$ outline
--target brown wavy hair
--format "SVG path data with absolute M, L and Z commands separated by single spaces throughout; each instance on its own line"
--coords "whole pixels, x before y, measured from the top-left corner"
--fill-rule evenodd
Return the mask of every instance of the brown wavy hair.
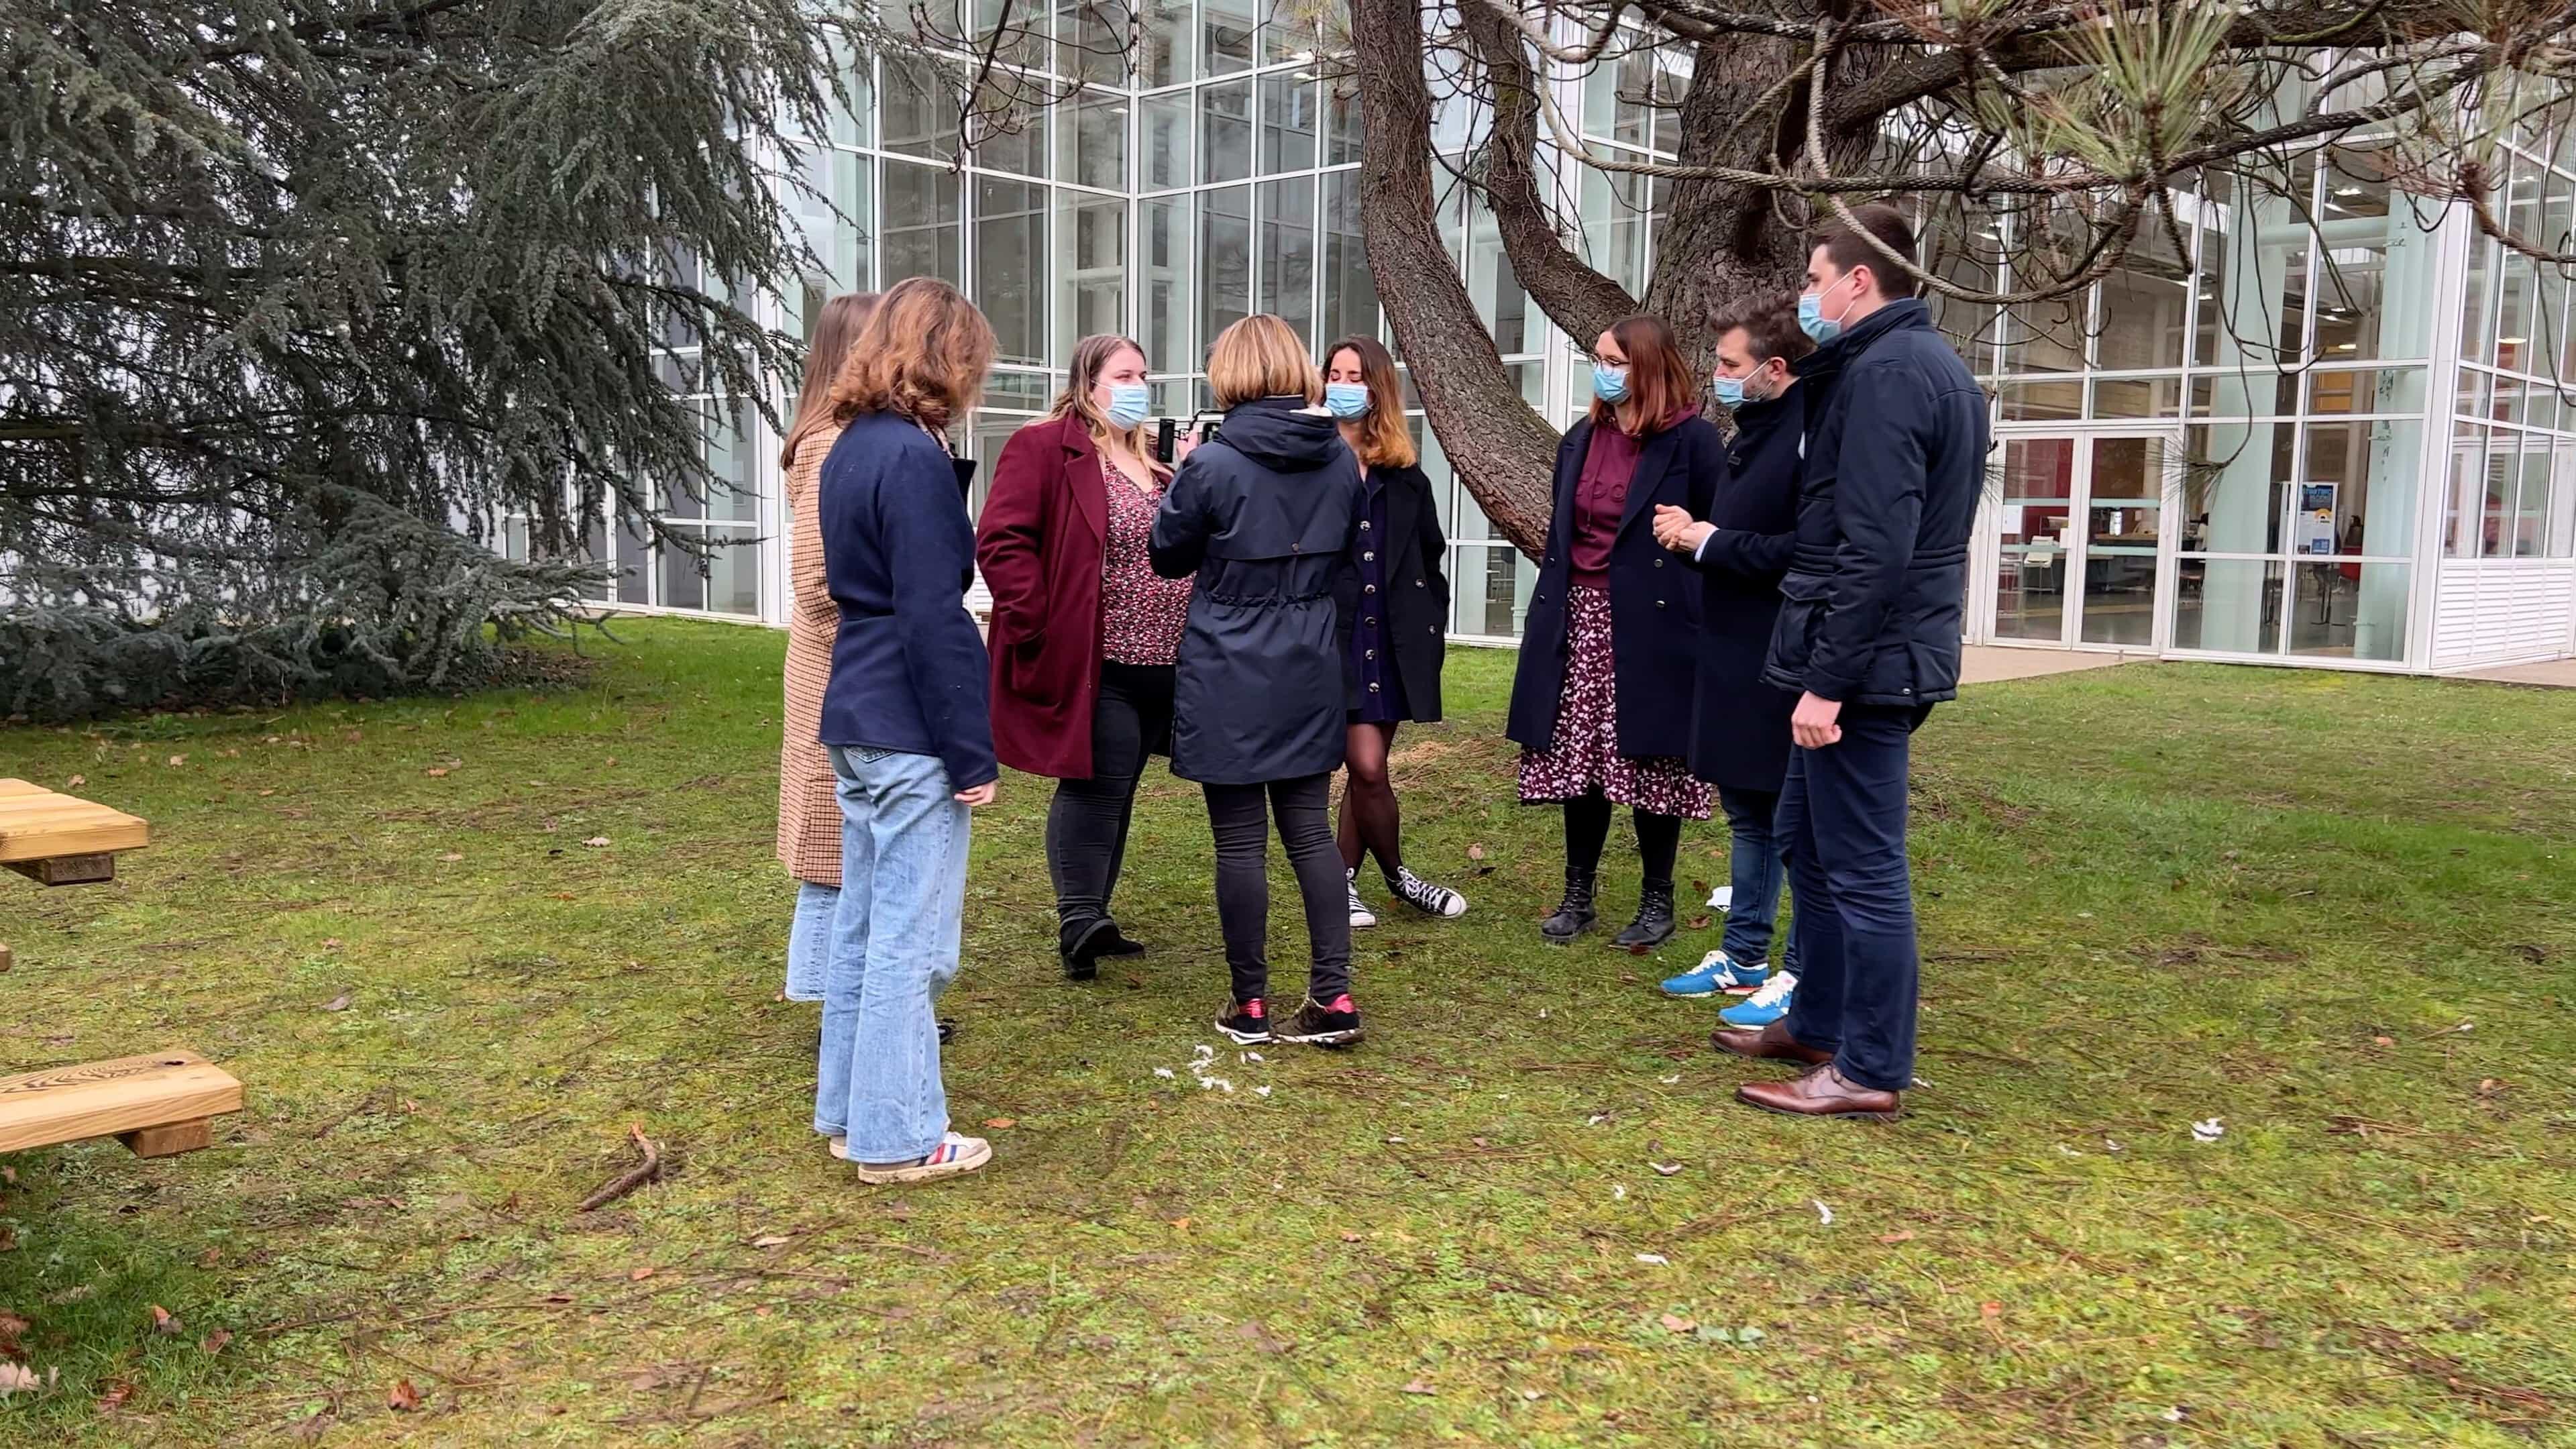
M 894 413 L 938 434 L 976 406 L 997 344 L 994 333 L 983 315 L 955 287 L 934 278 L 910 277 L 884 292 L 858 335 L 831 391 L 834 414 L 844 425 L 861 413 Z
M 1622 318 L 1607 329 L 1627 358 L 1629 389 L 1627 398 L 1614 406 L 1595 397 L 1589 415 L 1595 426 L 1614 426 L 1635 437 L 1670 428 L 1693 403 L 1699 386 L 1668 325 L 1657 315 L 1641 313 Z
M 811 435 L 836 423 L 831 398 L 834 383 L 855 339 L 879 300 L 875 293 L 838 294 L 825 303 L 818 315 L 791 424 L 785 435 L 780 456 L 781 469 L 793 468 L 799 446 Z
M 1309 407 L 1321 401 L 1321 378 L 1305 351 L 1306 345 L 1287 321 L 1273 314 L 1261 313 L 1243 317 L 1222 330 L 1210 350 L 1207 378 L 1217 407 L 1229 410 L 1242 403 L 1269 397 L 1301 395 Z
M 1370 397 L 1370 411 L 1357 423 L 1359 459 L 1368 467 L 1411 467 L 1417 460 L 1417 452 L 1405 422 L 1404 402 L 1395 362 L 1388 350 L 1374 338 L 1351 334 L 1333 342 L 1324 352 L 1324 371 L 1329 373 L 1335 358 L 1344 351 L 1354 353 Z
M 1082 338 L 1075 346 L 1069 366 L 1067 385 L 1052 402 L 1044 421 L 1055 422 L 1070 417 L 1080 417 L 1096 447 L 1117 436 L 1156 473 L 1169 473 L 1169 467 L 1155 460 L 1142 423 L 1123 432 L 1113 427 L 1109 418 L 1099 408 L 1092 395 L 1102 372 L 1120 352 L 1132 350 L 1143 360 L 1147 357 L 1140 343 L 1120 334 L 1096 334 Z

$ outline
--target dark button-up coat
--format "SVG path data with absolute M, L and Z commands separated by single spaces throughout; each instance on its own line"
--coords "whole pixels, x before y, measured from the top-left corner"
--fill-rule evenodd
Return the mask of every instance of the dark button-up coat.
M 1707 519 L 1716 528 L 1692 558 L 1703 579 L 1701 632 L 1689 764 L 1697 777 L 1728 789 L 1775 793 L 1782 788 L 1791 746 L 1789 722 L 1797 696 L 1764 682 L 1761 676 L 1781 604 L 1779 587 L 1793 552 L 1800 472 L 1801 418 L 1794 387 L 1785 399 L 1745 403 L 1733 413 L 1737 432 L 1727 445 L 1725 467 Z
M 1330 772 L 1343 762 L 1345 678 L 1334 594 L 1354 529 L 1359 469 L 1330 415 L 1291 397 L 1256 400 L 1228 411 L 1216 439 L 1201 445 L 1184 461 L 1164 497 L 1149 544 L 1153 568 L 1165 577 L 1196 576 L 1176 663 L 1172 769 L 1180 777 L 1211 784 L 1265 783 Z
M 1619 753 L 1627 758 L 1684 757 L 1688 752 L 1701 590 L 1685 562 L 1655 541 L 1652 528 L 1654 506 L 1668 503 L 1705 518 L 1723 466 L 1724 443 L 1713 424 L 1695 415 L 1647 438 L 1627 494 L 1609 565 Z M 1569 649 L 1570 532 L 1575 514 L 1574 495 L 1594 425 L 1587 419 L 1576 423 L 1561 443 L 1554 476 L 1554 507 L 1547 544 L 1526 616 L 1507 725 L 1508 738 L 1532 751 L 1552 749 Z
M 974 537 L 960 484 L 966 469 L 916 424 L 898 414 L 860 414 L 844 428 L 824 462 L 817 499 L 828 586 L 840 616 L 818 730 L 821 743 L 937 755 L 956 791 L 998 778 L 988 711 L 988 657 L 982 636 L 963 602 L 974 573 Z
M 1796 542 L 1765 674 L 1780 687 L 1848 703 L 1919 707 L 1955 697 L 1960 665 L 1968 548 L 1991 439 L 1989 402 L 1954 349 L 1933 326 L 1924 303 L 1911 298 L 1890 302 L 1793 365 L 1807 429 Z
M 1354 566 L 1340 575 L 1337 585 L 1338 614 L 1346 658 L 1352 631 L 1372 603 L 1377 606 L 1384 661 L 1400 683 L 1406 719 L 1431 723 L 1442 718 L 1441 685 L 1450 594 L 1445 572 L 1446 541 L 1437 514 L 1433 486 L 1419 466 L 1380 467 L 1370 471 L 1385 493 L 1386 537 L 1375 537 L 1373 527 L 1356 527 L 1349 554 Z M 1364 598 L 1357 564 L 1362 552 L 1375 552 L 1383 575 L 1383 598 Z M 1346 705 L 1351 711 L 1361 708 L 1356 677 L 1346 679 Z

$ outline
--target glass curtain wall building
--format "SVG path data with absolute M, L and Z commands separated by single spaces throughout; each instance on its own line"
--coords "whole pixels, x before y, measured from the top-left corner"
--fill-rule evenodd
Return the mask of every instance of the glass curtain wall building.
M 2162 235 L 2143 236 L 2121 269 L 2080 296 L 2004 312 L 1943 303 L 1935 312 L 1995 397 L 1997 433 L 1968 604 L 1970 640 L 2271 662 L 2437 671 L 2576 654 L 2576 401 L 2568 279 L 2479 237 L 2466 211 L 2406 192 L 2403 169 L 2366 137 L 2206 177 L 2176 198 L 2186 255 Z M 988 313 L 1002 346 L 984 403 L 959 442 L 988 466 L 1010 433 L 1043 412 L 1077 337 L 1121 330 L 1145 345 L 1162 413 L 1184 415 L 1209 403 L 1201 363 L 1213 335 L 1248 311 L 1278 312 L 1320 347 L 1351 331 L 1386 335 L 1358 224 L 1361 121 L 1350 87 L 1318 63 L 1319 32 L 1269 17 L 1265 0 L 1147 0 L 1131 74 L 1096 8 L 1067 4 L 1013 56 L 1060 101 L 1009 119 L 967 149 L 951 98 L 886 59 L 860 68 L 856 104 L 809 159 L 809 181 L 838 209 L 802 208 L 822 269 L 770 321 L 792 332 L 821 297 L 929 274 L 955 282 Z M 708 400 L 708 459 L 725 486 L 710 500 L 664 495 L 665 518 L 710 544 L 704 556 L 653 547 L 631 523 L 592 543 L 622 567 L 612 604 L 783 622 L 784 520 L 775 438 L 754 409 Z M 1521 292 L 1490 215 L 1455 183 L 1438 201 L 1452 256 L 1527 399 L 1560 426 L 1589 405 L 1585 340 L 1564 337 Z M 1557 77 L 1559 103 L 1598 151 L 1669 158 L 1688 55 L 1640 51 L 1586 74 Z M 1417 415 L 1414 429 L 1443 500 L 1458 638 L 1502 643 L 1516 638 L 1534 572 L 1456 485 Z M 1542 142 L 1542 158 L 1591 264 L 1640 293 L 1655 266 L 1665 182 L 1575 166 Z M 2502 205 L 2522 235 L 2566 235 L 2576 203 L 2576 135 L 2517 137 Z M 1480 117 L 1462 102 L 1438 109 L 1434 145 L 1457 158 L 1482 141 Z M 2010 220 L 1995 221 L 1956 255 L 2011 255 Z M 2009 290 L 2012 271 L 1950 261 L 1947 276 Z M 669 366 L 676 388 L 695 386 L 687 348 Z

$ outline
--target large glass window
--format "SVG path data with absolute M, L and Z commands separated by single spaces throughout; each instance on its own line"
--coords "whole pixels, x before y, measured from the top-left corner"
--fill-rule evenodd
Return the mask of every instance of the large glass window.
M 1312 346 L 1316 340 L 1313 335 L 1314 229 L 1314 182 L 1308 178 L 1261 183 L 1259 205 L 1261 239 L 1260 310 L 1278 314 Z
M 997 336 L 999 361 L 1044 365 L 1048 360 L 1042 281 L 1047 258 L 1048 189 L 1043 186 L 983 176 L 977 181 L 977 284 L 975 297 Z
M 1366 254 L 1359 214 L 1360 178 L 1356 171 L 1331 172 L 1323 177 L 1324 276 L 1322 341 L 1350 335 L 1378 336 L 1378 296 Z
M 1059 153 L 1057 171 L 1059 179 L 1110 190 L 1124 190 L 1126 183 L 1127 100 L 1113 93 L 1087 90 L 1059 108 L 1056 119 Z
M 1204 349 L 1224 328 L 1250 312 L 1252 276 L 1252 187 L 1236 186 L 1200 192 L 1201 220 L 1200 279 L 1203 290 L 1199 333 Z
M 959 108 L 946 83 L 929 67 L 888 59 L 884 66 L 883 122 L 885 147 L 891 151 L 943 160 L 955 160 L 960 143 Z
M 1149 191 L 1190 185 L 1192 180 L 1191 149 L 1193 102 L 1188 91 L 1147 99 L 1142 102 L 1143 186 Z
M 1144 0 L 1141 31 L 1142 45 L 1137 61 L 1138 83 L 1146 88 L 1160 87 L 1190 81 L 1194 70 L 1193 11 L 1189 0 Z
M 803 276 L 795 303 L 798 332 L 807 336 L 823 302 L 842 292 L 869 290 L 872 279 L 869 229 L 875 221 L 872 199 L 872 162 L 866 157 L 838 150 L 815 150 L 805 157 L 806 180 L 816 194 L 798 192 L 790 199 L 804 242 L 815 252 L 819 266 Z
M 1201 27 L 1203 71 L 1212 77 L 1250 68 L 1254 63 L 1256 32 L 1258 28 L 1258 0 L 1202 0 L 1199 9 Z
M 948 169 L 888 160 L 884 164 L 884 211 L 880 229 L 883 242 L 883 282 L 888 285 L 909 276 L 934 276 L 955 285 L 962 283 L 960 178 Z
M 1055 290 L 1058 301 L 1055 354 L 1069 358 L 1073 344 L 1083 336 L 1124 331 L 1127 204 L 1122 200 L 1090 197 L 1070 190 L 1059 191 Z
M 1302 68 L 1294 71 L 1268 73 L 1259 78 L 1260 128 L 1260 170 L 1264 175 L 1312 168 L 1316 163 L 1319 122 L 1319 90 L 1312 72 Z
M 1243 180 L 1253 173 L 1252 81 L 1246 80 L 1204 87 L 1199 91 L 1202 162 L 1200 181 L 1213 183 Z
M 1149 366 L 1157 372 L 1187 372 L 1195 370 L 1199 360 L 1192 343 L 1194 229 L 1192 219 L 1192 198 L 1187 194 L 1148 200 L 1139 203 L 1137 272 L 1140 289 L 1140 340 L 1147 350 Z

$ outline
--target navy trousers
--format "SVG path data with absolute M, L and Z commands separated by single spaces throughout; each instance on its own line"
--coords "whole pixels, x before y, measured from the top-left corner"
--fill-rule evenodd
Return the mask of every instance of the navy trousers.
M 1906 1091 L 1913 1078 L 1919 960 L 1906 840 L 1910 738 L 1930 709 L 1847 706 L 1839 716 L 1842 738 L 1824 749 L 1794 748 L 1773 829 L 1785 843 L 1797 907 L 1792 923 L 1799 956 L 1799 981 L 1784 1028 L 1798 1043 L 1835 1053 L 1835 1068 L 1848 1080 L 1873 1090 Z

